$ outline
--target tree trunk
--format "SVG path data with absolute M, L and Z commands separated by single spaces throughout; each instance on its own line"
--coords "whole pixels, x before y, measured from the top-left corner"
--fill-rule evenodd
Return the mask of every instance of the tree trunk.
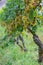
M 33 39 L 35 43 L 39 46 L 39 52 L 38 50 L 39 54 L 39 57 L 38 62 L 42 62 L 43 60 L 43 45 L 38 36 L 35 34 L 34 36 L 33 34 Z
M 37 44 L 39 47 L 39 52 L 38 50 L 39 56 L 39 57 L 38 61 L 41 62 L 43 61 L 43 45 L 38 36 L 34 33 L 32 31 L 29 27 L 26 28 L 32 33 L 33 37 L 33 39 L 36 45 Z

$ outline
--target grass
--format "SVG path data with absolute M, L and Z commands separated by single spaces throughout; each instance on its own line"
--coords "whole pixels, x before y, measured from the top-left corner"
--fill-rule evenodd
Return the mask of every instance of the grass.
M 26 47 L 28 51 L 26 52 L 25 52 L 19 48 L 16 44 L 14 44 L 16 45 L 12 44 L 7 47 L 3 49 L 0 47 L 0 65 L 40 65 L 37 60 L 38 58 L 38 48 L 36 44 L 34 42 L 32 38 L 32 35 L 30 33 L 28 34 L 25 32 L 24 36 L 23 34 L 24 40 L 24 42 Z M 39 37 L 43 43 L 43 27 L 39 28 L 38 27 L 37 33 L 39 36 Z M 43 65 L 43 63 L 40 64 Z M 1 28 L 1 27 L 0 26 L 0 28 Z M 40 33 L 39 34 L 39 32 L 40 32 Z

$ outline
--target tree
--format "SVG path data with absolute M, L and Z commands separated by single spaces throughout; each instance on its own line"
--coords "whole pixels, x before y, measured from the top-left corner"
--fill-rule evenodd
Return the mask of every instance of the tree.
M 22 31 L 27 29 L 32 33 L 34 42 L 39 46 L 39 61 L 41 62 L 43 59 L 43 44 L 42 43 L 36 34 L 37 28 L 39 24 L 43 23 L 42 22 L 40 23 L 40 20 L 43 21 L 43 16 L 40 14 L 38 13 L 41 12 L 42 14 L 42 5 L 40 4 L 42 0 L 7 0 L 6 6 L 3 8 L 1 13 L 0 14 L 0 21 L 1 23 L 4 22 L 4 24 L 7 28 L 7 31 L 9 35 L 14 35 L 14 37 L 20 34 L 21 32 L 22 34 Z

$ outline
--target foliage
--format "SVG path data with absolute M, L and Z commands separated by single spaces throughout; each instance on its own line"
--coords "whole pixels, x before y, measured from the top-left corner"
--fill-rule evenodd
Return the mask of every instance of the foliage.
M 5 41 L 4 43 L 6 47 L 6 45 L 9 45 L 9 43 L 14 43 L 14 39 L 15 37 L 22 33 L 22 36 L 24 33 L 23 33 L 23 30 L 26 30 L 28 25 L 29 26 L 34 34 L 36 32 L 38 25 L 40 25 L 40 23 L 43 23 L 41 22 L 43 20 L 42 7 L 40 4 L 41 3 L 41 0 L 7 0 L 6 5 L 4 8 L 2 8 L 2 10 L 0 11 L 0 23 L 2 26 L 6 27 L 6 32 L 8 33 L 5 35 L 2 40 Z M 7 35 L 8 35 L 8 38 Z M 2 46 L 3 46 L 3 43 Z M 41 12 L 39 13 L 39 12 Z M 2 43 L 2 41 L 1 42 Z M 40 10 L 40 11 L 39 11 Z M 41 14 L 40 13 L 41 13 Z M 9 36 L 10 35 L 10 36 Z M 6 41 L 5 40 L 6 40 Z
M 36 31 L 37 28 L 37 24 L 39 21 L 38 21 L 40 17 L 42 19 L 42 15 L 38 15 L 38 11 L 40 11 L 38 9 L 40 9 L 41 11 L 42 8 L 40 4 L 41 3 L 41 0 L 37 0 L 35 1 L 35 0 L 7 0 L 6 6 L 2 9 L 3 10 L 2 13 L 0 13 L 0 19 L 1 19 L 1 21 L 4 21 L 5 23 L 8 23 L 6 25 L 7 26 L 7 29 L 10 34 L 13 34 L 15 31 L 19 31 L 19 32 L 22 31 L 27 28 L 28 25 L 30 26 L 34 34 L 35 31 Z M 37 10 L 38 10 L 38 11 Z M 39 24 L 38 25 L 39 25 Z
M 33 49 L 35 45 L 32 44 L 32 47 L 31 44 L 30 45 L 29 47 L 29 44 L 26 44 L 28 49 L 29 49 L 29 53 L 28 51 L 26 54 L 22 53 L 21 55 L 21 51 L 20 53 L 18 46 L 17 48 L 12 44 L 13 42 L 15 37 L 19 35 L 21 32 L 23 35 L 23 30 L 26 30 L 28 25 L 31 29 L 33 33 L 35 33 L 37 29 L 37 26 L 41 24 L 39 23 L 43 23 L 40 21 L 43 21 L 42 7 L 41 5 L 40 7 L 41 0 L 7 0 L 6 6 L 3 8 L 2 9 L 0 12 L 0 25 L 7 27 L 6 28 L 6 30 L 3 30 L 3 33 L 1 33 L 5 35 L 1 37 L 3 38 L 0 39 L 3 39 L 3 41 L 1 40 L 0 46 L 2 45 L 2 49 L 1 47 L 0 48 L 1 53 L 0 51 L 1 60 L 0 60 L 2 65 L 13 65 L 11 64 L 15 65 L 19 64 L 17 65 L 31 65 L 31 61 L 33 65 L 36 64 L 34 65 L 38 65 L 37 61 L 35 60 L 34 62 L 34 59 L 36 59 L 36 56 L 34 56 Z M 31 41 L 33 39 L 29 38 L 28 40 L 25 40 L 25 44 L 26 43 L 31 43 Z M 6 45 L 9 45 L 10 43 L 11 45 L 6 48 L 4 48 L 3 50 L 3 45 L 6 47 Z M 7 38 L 7 40 L 6 37 L 7 35 L 12 35 L 8 37 Z M 24 39 L 25 37 L 27 39 L 25 36 L 27 34 L 24 34 Z M 4 32 L 7 30 L 7 33 Z M 37 56 L 36 52 L 35 50 L 35 53 Z M 39 35 L 41 34 L 39 33 L 38 33 Z M 24 33 L 26 33 L 25 31 Z M 33 41 L 32 43 L 34 43 Z M 31 51 L 32 51 L 31 53 L 30 50 Z M 28 61 L 29 59 L 29 63 Z M 29 36 L 30 38 L 30 35 Z M 6 39 L 6 42 L 5 40 Z M 29 39 L 29 42 L 28 41 Z M 19 60 L 21 61 L 18 61 Z

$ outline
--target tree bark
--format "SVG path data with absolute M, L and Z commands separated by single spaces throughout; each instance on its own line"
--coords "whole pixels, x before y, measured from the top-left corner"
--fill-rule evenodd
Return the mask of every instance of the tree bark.
M 35 34 L 34 36 L 33 34 L 33 39 L 35 43 L 39 46 L 39 52 L 38 50 L 39 54 L 39 57 L 38 62 L 42 62 L 43 60 L 43 45 L 38 36 Z
M 26 28 L 32 33 L 33 37 L 33 39 L 36 45 L 37 44 L 39 48 L 38 54 L 39 52 L 39 57 L 38 61 L 41 62 L 43 61 L 43 45 L 38 36 L 39 35 L 37 35 L 34 33 L 32 31 L 29 27 Z

